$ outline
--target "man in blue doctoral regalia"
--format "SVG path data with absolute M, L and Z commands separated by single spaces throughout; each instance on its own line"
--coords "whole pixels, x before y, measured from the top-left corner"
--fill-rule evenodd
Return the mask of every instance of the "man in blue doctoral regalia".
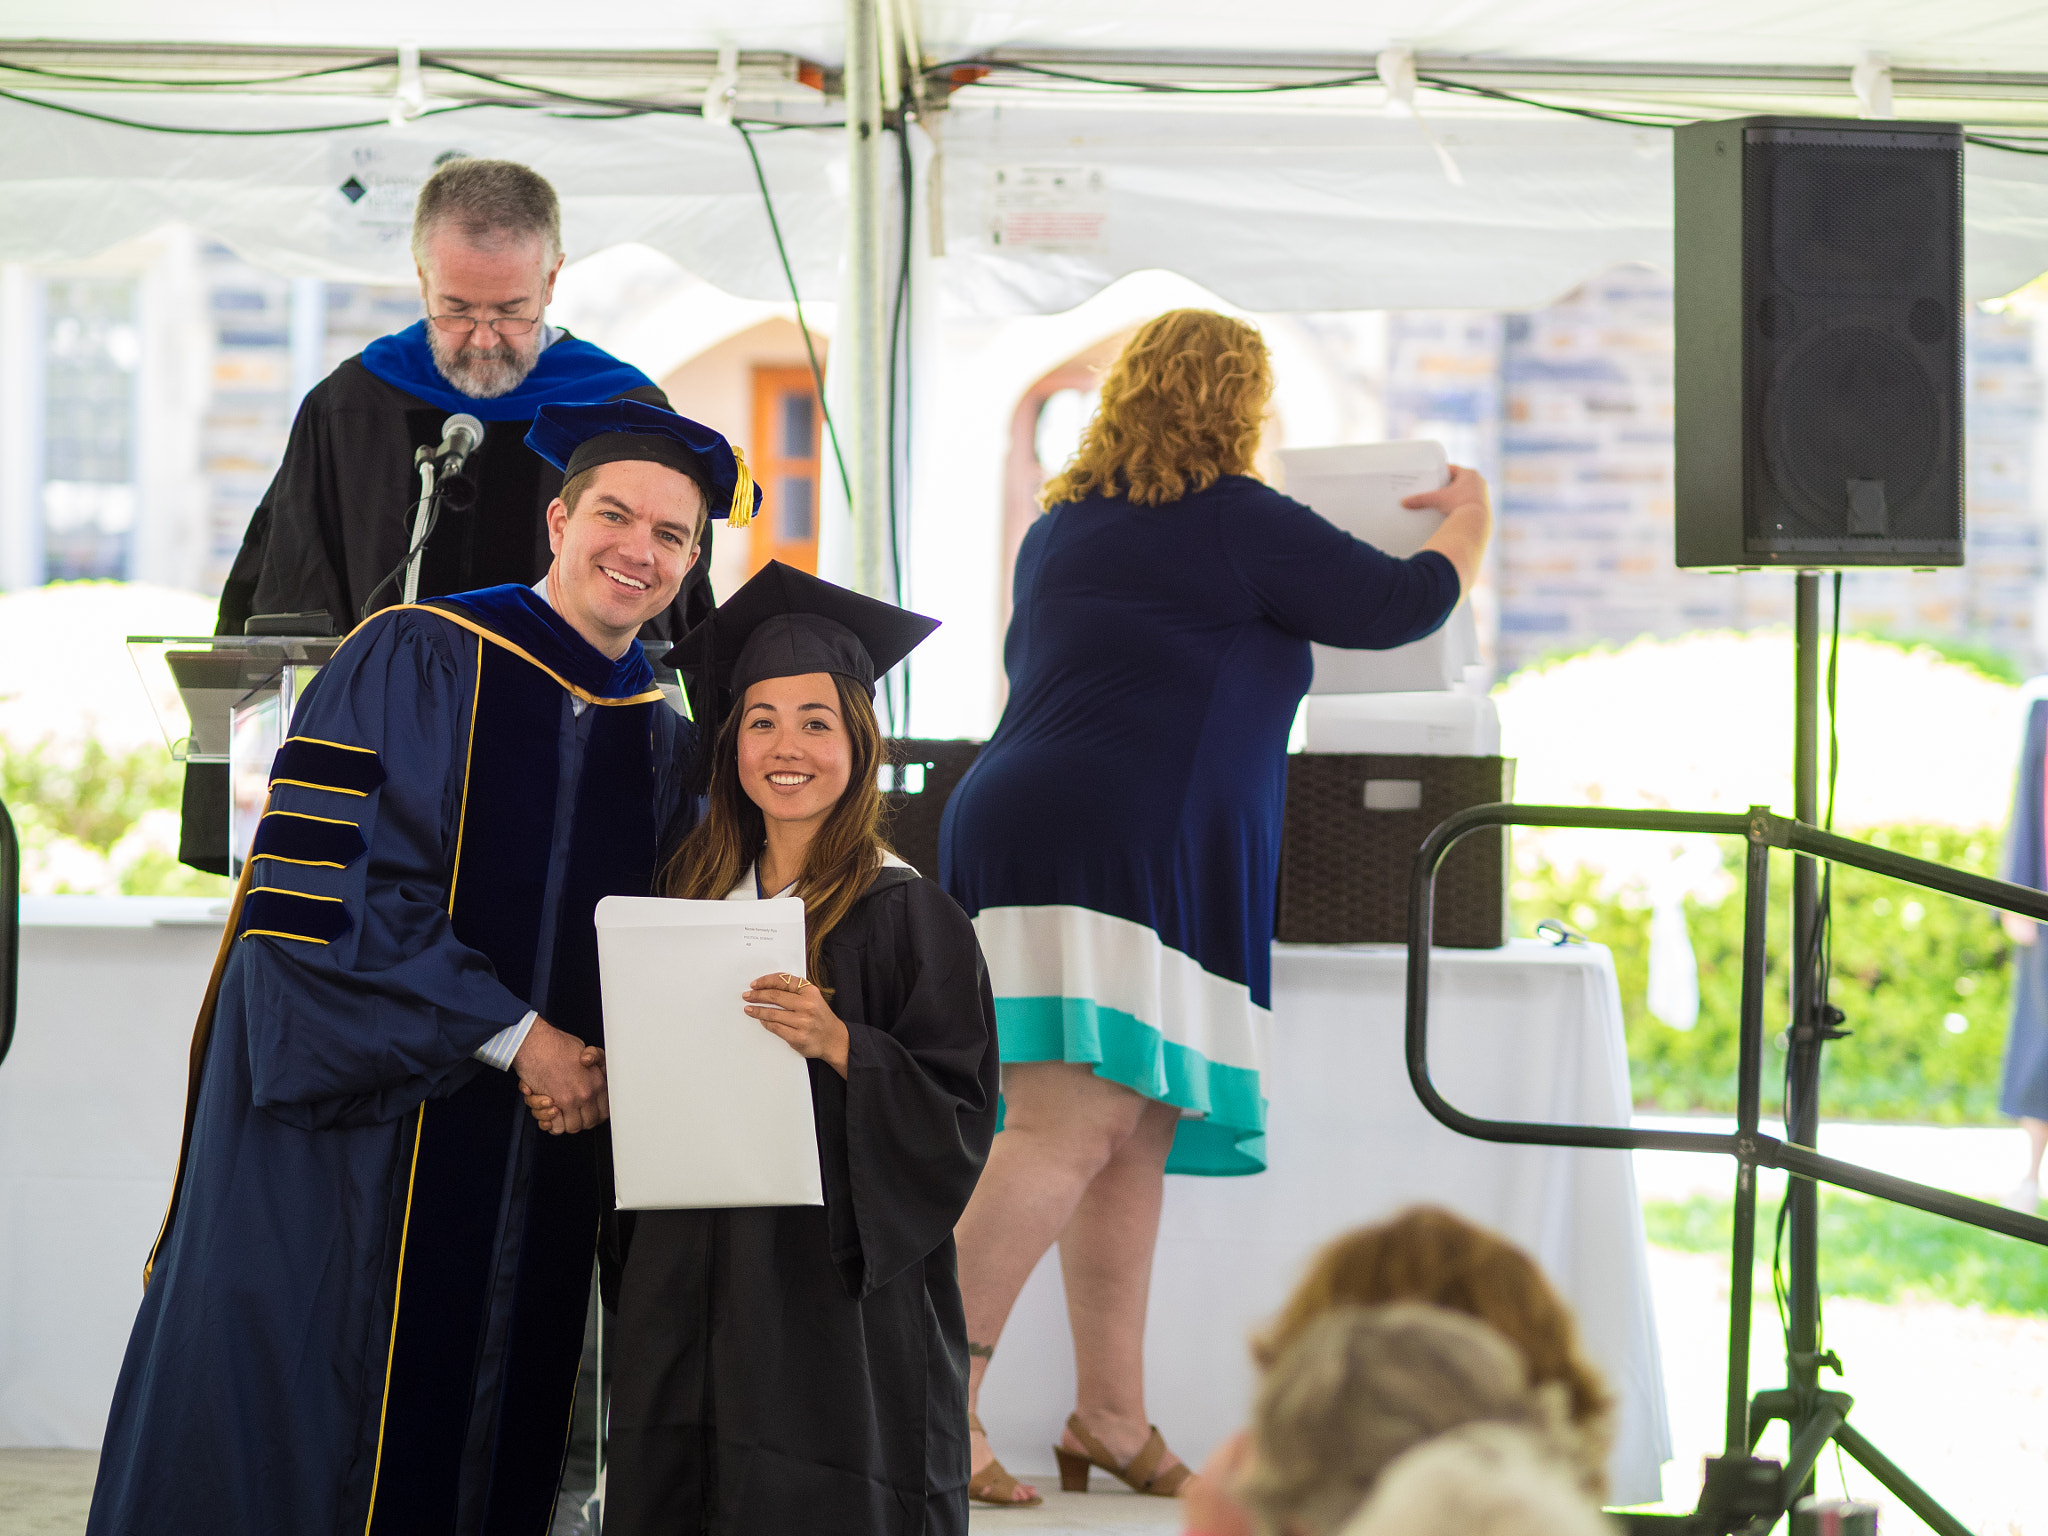
M 706 517 L 750 518 L 758 498 L 740 456 L 716 433 L 655 406 L 617 403 L 542 409 L 529 441 L 568 478 L 547 516 L 554 560 L 537 587 L 503 585 L 380 613 L 354 631 L 306 694 L 282 751 L 194 1039 L 184 1153 L 110 1414 L 88 1531 L 94 1536 L 546 1532 L 561 1470 L 608 1167 L 599 1126 L 605 1105 L 593 908 L 602 895 L 648 890 L 660 839 L 689 815 L 683 780 L 689 726 L 663 702 L 634 637 L 697 563 Z M 566 1136 L 538 1135 L 518 1093 L 521 1079 L 570 1108 Z
M 298 409 L 281 465 L 252 516 L 222 594 L 216 632 L 240 635 L 252 614 L 325 614 L 288 626 L 300 633 L 344 633 L 370 611 L 399 600 L 418 487 L 415 450 L 440 444 L 448 417 L 463 412 L 481 420 L 485 436 L 464 467 L 478 494 L 468 507 L 444 502 L 419 562 L 419 595 L 435 596 L 505 583 L 532 584 L 551 558 L 545 512 L 561 488 L 560 471 L 523 442 L 540 405 L 629 398 L 666 407 L 666 396 L 640 370 L 545 320 L 563 260 L 558 199 L 545 178 L 514 162 L 457 156 L 421 186 L 411 242 L 426 318 L 373 342 L 314 386 Z M 225 765 L 197 764 L 188 768 L 180 858 L 197 868 L 228 873 L 228 791 Z M 675 641 L 708 613 L 707 558 L 645 626 L 646 639 Z

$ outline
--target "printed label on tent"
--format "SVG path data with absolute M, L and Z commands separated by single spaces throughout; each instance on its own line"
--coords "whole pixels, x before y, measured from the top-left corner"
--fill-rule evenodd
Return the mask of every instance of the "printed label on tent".
M 1109 204 L 1102 170 L 1082 167 L 1012 166 L 992 166 L 990 240 L 997 249 L 1070 254 L 1100 254 L 1106 251 L 1105 227 Z
M 439 165 L 463 152 L 427 144 L 343 140 L 330 146 L 328 167 L 331 189 L 325 205 L 330 228 L 330 249 L 334 254 L 384 256 L 405 261 L 414 209 L 420 187 Z

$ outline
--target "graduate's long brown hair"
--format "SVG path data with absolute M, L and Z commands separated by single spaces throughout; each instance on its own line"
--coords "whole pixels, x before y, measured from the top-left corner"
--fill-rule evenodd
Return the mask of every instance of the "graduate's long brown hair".
M 881 863 L 886 846 L 879 832 L 885 804 L 877 783 L 884 745 L 870 698 L 858 684 L 832 674 L 850 747 L 849 783 L 809 845 L 793 894 L 805 901 L 807 969 L 813 980 L 825 985 L 821 969 L 822 941 L 860 899 Z M 707 812 L 665 866 L 658 885 L 664 895 L 689 899 L 721 900 L 746 876 L 765 848 L 765 817 L 740 784 L 737 767 L 737 738 L 747 706 L 743 695 L 727 715 L 714 745 Z

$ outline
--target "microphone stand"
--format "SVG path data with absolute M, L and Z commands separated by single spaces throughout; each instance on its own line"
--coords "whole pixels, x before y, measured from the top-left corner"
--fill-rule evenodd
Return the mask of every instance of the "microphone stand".
M 422 446 L 416 452 L 416 462 L 420 478 L 420 491 L 409 539 L 401 601 L 410 606 L 417 601 L 420 569 L 427 537 L 437 519 L 439 494 L 437 487 L 438 464 L 433 446 Z

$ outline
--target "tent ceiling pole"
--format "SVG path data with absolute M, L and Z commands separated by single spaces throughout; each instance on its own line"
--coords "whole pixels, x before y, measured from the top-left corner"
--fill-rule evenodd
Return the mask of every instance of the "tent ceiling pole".
M 1638 97 L 1707 92 L 1724 95 L 1816 94 L 1851 99 L 1852 65 L 1594 61 L 1417 52 L 1416 72 L 1504 90 L 1566 92 L 1576 96 Z M 971 62 L 989 69 L 995 81 L 1006 79 L 1004 65 L 1014 66 L 1013 79 L 1026 80 L 1029 66 L 1128 81 L 1245 86 L 1290 84 L 1373 72 L 1377 58 L 1371 53 L 1250 52 L 1225 54 L 1194 50 L 1100 50 L 1009 47 L 987 50 Z M 1902 95 L 1949 101 L 2037 101 L 2048 88 L 2048 73 L 1919 68 L 1893 63 L 1891 73 L 1895 90 Z
M 210 88 L 233 95 L 236 77 L 270 77 L 351 64 L 388 65 L 388 73 L 372 70 L 263 84 L 262 94 L 389 95 L 397 70 L 396 54 L 374 50 L 310 46 L 38 40 L 0 40 L 0 82 L 14 89 L 100 91 Z M 1574 60 L 1419 52 L 1417 72 L 1513 91 L 1551 91 L 1595 98 L 1710 93 L 1720 96 L 1810 94 L 1851 99 L 1852 65 Z M 534 94 L 435 69 L 434 60 L 561 89 L 680 105 L 694 104 L 719 68 L 716 49 L 624 50 L 558 48 L 430 49 L 421 64 L 430 95 L 451 100 L 540 99 Z M 973 61 L 1002 79 L 1005 66 L 1031 65 L 1131 80 L 1252 86 L 1369 73 L 1376 60 L 1371 53 L 1162 49 L 1105 50 L 1011 47 L 987 50 Z M 2048 93 L 2048 73 L 1912 67 L 1895 61 L 1891 70 L 1895 92 L 1939 102 L 2037 102 Z M 738 56 L 742 98 L 817 102 L 840 95 L 840 72 L 779 50 L 745 50 Z M 8 62 L 79 74 L 137 75 L 141 81 L 63 81 L 7 70 Z M 901 0 L 876 0 L 891 5 L 908 53 L 911 13 Z
M 116 43 L 0 40 L 0 83 L 17 90 L 102 92 L 205 91 L 209 93 L 362 97 L 390 94 L 397 78 L 398 58 L 392 51 L 314 46 Z M 543 94 L 524 85 L 672 105 L 695 105 L 719 69 L 718 50 L 645 50 L 453 48 L 425 50 L 420 70 L 430 96 L 459 101 L 542 100 Z M 819 103 L 838 90 L 838 73 L 781 50 L 742 50 L 737 58 L 741 98 Z M 455 72 L 459 69 L 506 77 L 516 83 L 505 86 Z M 66 80 L 30 73 L 30 69 L 104 78 Z M 297 79 L 281 78 L 320 70 L 337 71 Z
M 848 180 L 845 279 L 846 305 L 832 349 L 833 365 L 847 369 L 845 441 L 850 483 L 855 589 L 874 598 L 892 596 L 887 556 L 887 365 L 883 294 L 884 219 L 881 204 L 882 111 L 880 26 L 876 0 L 846 0 L 846 60 L 844 70 Z

